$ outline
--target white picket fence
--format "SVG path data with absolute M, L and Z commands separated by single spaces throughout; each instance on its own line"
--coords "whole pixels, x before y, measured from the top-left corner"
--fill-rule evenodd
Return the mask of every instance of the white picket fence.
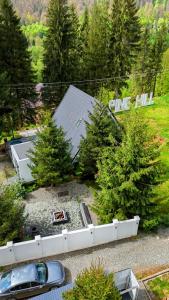
M 118 240 L 138 235 L 137 234 L 140 219 L 137 215 L 134 219 L 123 221 L 113 220 L 113 223 L 109 224 L 96 226 L 90 225 L 86 228 L 80 230 L 72 231 L 63 230 L 62 234 L 50 236 L 46 237 L 36 236 L 34 240 L 18 243 L 8 242 L 6 246 L 0 247 L 0 266 L 3 266 L 13 264 L 20 262 L 43 258 L 60 254 L 77 250 L 88 248 Z

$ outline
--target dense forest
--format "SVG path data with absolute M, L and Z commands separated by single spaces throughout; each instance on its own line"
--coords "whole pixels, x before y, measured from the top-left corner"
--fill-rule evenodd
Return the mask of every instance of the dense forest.
M 48 6 L 49 0 L 12 0 L 13 3 L 23 23 L 30 23 L 35 22 L 44 21 L 46 17 L 47 8 Z M 154 6 L 157 5 L 164 5 L 165 9 L 169 10 L 169 1 L 167 0 L 136 0 L 138 7 L 143 7 L 146 3 Z M 94 0 L 69 0 L 69 3 L 73 3 L 77 8 L 78 12 L 81 13 L 85 6 L 91 6 L 94 2 Z

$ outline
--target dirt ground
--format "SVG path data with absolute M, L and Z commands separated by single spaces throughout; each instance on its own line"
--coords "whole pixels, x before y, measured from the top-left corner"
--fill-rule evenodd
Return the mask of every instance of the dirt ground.
M 4 154 L 0 154 L 0 184 L 2 184 L 6 182 L 8 178 L 12 177 L 16 175 L 16 173 L 11 161 L 10 160 L 8 156 Z

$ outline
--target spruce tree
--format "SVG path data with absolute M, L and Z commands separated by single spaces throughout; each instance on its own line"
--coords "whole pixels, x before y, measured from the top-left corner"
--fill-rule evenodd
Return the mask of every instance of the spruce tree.
M 110 87 L 116 92 L 117 97 L 120 93 L 122 87 L 126 85 L 126 81 L 131 71 L 132 66 L 135 61 L 139 46 L 140 34 L 140 27 L 139 20 L 137 16 L 137 11 L 136 4 L 134 0 L 114 0 L 112 5 L 110 19 L 109 44 L 108 53 L 107 64 L 109 68 L 109 77 L 113 77 L 110 83 Z
M 87 37 L 87 42 L 84 53 L 85 57 L 84 62 L 84 70 L 83 79 L 91 80 L 91 84 L 89 83 L 85 88 L 86 92 L 87 92 L 94 96 L 96 95 L 102 83 L 98 80 L 95 79 L 99 79 L 107 77 L 106 51 L 109 41 L 108 32 L 109 34 L 109 25 L 108 4 L 108 0 L 104 1 L 95 1 L 91 9 L 89 25 Z
M 6 245 L 6 243 L 15 239 L 21 238 L 21 234 L 25 221 L 24 209 L 24 205 L 22 201 L 22 195 L 23 189 L 21 185 L 19 184 L 12 184 L 14 185 L 0 186 L 0 216 L 1 214 L 0 223 L 0 246 Z
M 0 117 L 0 136 L 3 131 L 5 131 L 9 132 L 9 131 L 11 128 L 10 124 L 11 122 L 11 114 L 13 110 L 12 106 L 9 105 L 10 91 L 8 84 L 8 79 L 6 73 L 4 72 L 5 73 L 0 73 Z
M 97 167 L 96 163 L 100 156 L 102 152 L 104 147 L 110 146 L 110 137 L 114 137 L 116 146 L 120 142 L 121 138 L 121 128 L 117 121 L 110 113 L 107 107 L 100 103 L 98 103 L 95 107 L 93 114 L 90 115 L 90 123 L 86 123 L 86 138 L 82 139 L 80 144 L 79 161 L 79 172 L 82 178 L 94 178 L 97 172 Z
M 162 69 L 162 62 L 163 54 L 166 49 L 166 41 L 167 33 L 165 24 L 162 24 L 160 28 L 157 28 L 154 32 L 154 30 L 151 26 L 147 24 L 142 29 L 141 39 L 140 50 L 133 72 L 137 74 L 134 76 L 133 85 L 135 90 L 135 94 L 148 93 L 153 92 L 155 95 L 156 83 L 157 77 L 160 73 Z
M 45 50 L 44 57 L 44 67 L 43 78 L 44 82 L 56 82 L 54 83 L 63 82 L 70 82 L 76 80 L 79 74 L 79 66 L 78 62 L 79 58 L 78 53 L 78 19 L 76 12 L 73 6 L 69 7 L 66 0 L 50 0 L 48 11 L 47 22 L 48 30 L 46 38 L 44 45 Z M 51 89 L 47 89 L 44 95 L 44 100 L 49 106 L 53 103 L 58 103 L 61 99 L 64 93 L 67 86 L 58 84 L 58 86 L 52 86 L 52 95 L 51 93 Z
M 0 59 L 0 69 L 2 73 L 6 73 L 8 79 L 8 83 L 10 87 L 10 96 L 7 103 L 15 109 L 15 116 L 18 117 L 16 121 L 17 123 L 23 111 L 22 108 L 24 99 L 30 99 L 30 95 L 32 95 L 32 90 L 27 88 L 23 88 L 22 84 L 27 83 L 32 83 L 33 79 L 33 75 L 31 67 L 31 62 L 30 55 L 28 51 L 28 44 L 26 39 L 21 29 L 20 20 L 17 16 L 13 8 L 10 0 L 1 0 L 0 3 Z M 17 88 L 12 86 L 14 85 L 21 85 Z
M 119 147 L 114 148 L 114 140 L 111 146 L 103 149 L 102 156 L 98 161 L 98 175 L 97 182 L 99 186 L 99 190 L 96 194 L 95 202 L 93 208 L 97 214 L 101 222 L 106 223 L 111 222 L 113 218 L 125 219 L 134 217 L 134 215 L 139 215 L 143 223 L 152 218 L 155 211 L 153 204 L 154 188 L 158 183 L 160 166 L 159 155 L 160 155 L 159 146 L 149 129 L 146 121 L 140 114 L 139 112 L 132 112 L 127 117 L 125 121 L 125 132 L 122 139 L 122 142 Z
M 86 5 L 84 12 L 82 16 L 82 21 L 80 26 L 80 30 L 79 35 L 80 33 L 79 41 L 80 45 L 79 50 L 80 48 L 80 62 L 79 60 L 80 66 L 80 72 L 79 76 L 80 80 L 84 80 L 88 79 L 87 76 L 87 70 L 86 65 L 87 57 L 88 43 L 89 25 L 89 11 L 87 6 Z M 86 88 L 85 84 L 84 86 L 81 87 L 82 90 L 85 90 Z
M 72 168 L 71 158 L 70 153 L 70 146 L 69 142 L 65 140 L 64 132 L 63 132 L 62 128 L 58 128 L 48 116 L 46 121 L 45 121 L 43 130 L 38 133 L 36 140 L 34 144 L 34 149 L 31 151 L 29 156 L 31 160 L 31 164 L 30 167 L 34 178 L 39 185 L 46 186 L 54 186 L 68 179 L 70 175 Z

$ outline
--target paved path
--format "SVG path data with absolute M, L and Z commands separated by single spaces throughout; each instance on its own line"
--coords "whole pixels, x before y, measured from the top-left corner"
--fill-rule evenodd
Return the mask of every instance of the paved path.
M 90 266 L 92 262 L 102 261 L 106 269 L 110 271 L 117 271 L 128 268 L 131 268 L 135 271 L 143 270 L 143 269 L 157 266 L 162 265 L 169 265 L 169 229 L 161 231 L 157 235 L 153 235 L 141 236 L 134 239 L 120 241 L 101 246 L 72 253 L 61 255 L 53 257 L 59 259 L 63 263 L 65 267 L 71 270 L 72 279 L 74 280 L 79 272 L 86 267 Z

